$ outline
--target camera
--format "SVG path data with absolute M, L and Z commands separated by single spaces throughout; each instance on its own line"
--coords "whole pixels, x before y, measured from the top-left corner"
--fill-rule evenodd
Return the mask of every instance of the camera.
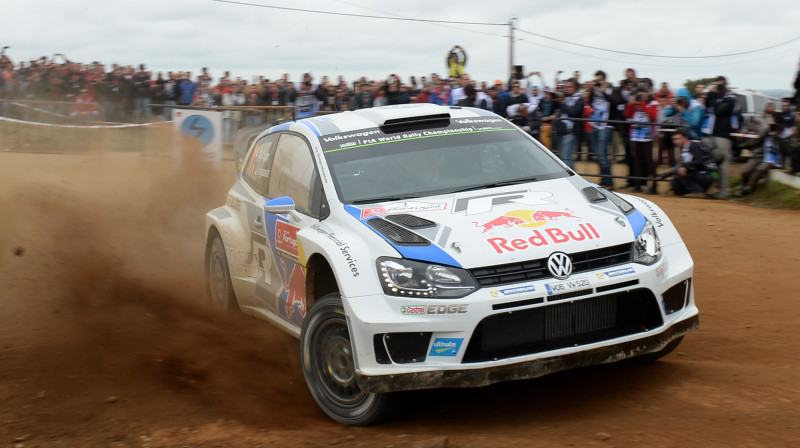
M 643 94 L 639 93 L 638 92 L 635 96 L 636 101 L 638 102 L 642 102 L 643 100 Z

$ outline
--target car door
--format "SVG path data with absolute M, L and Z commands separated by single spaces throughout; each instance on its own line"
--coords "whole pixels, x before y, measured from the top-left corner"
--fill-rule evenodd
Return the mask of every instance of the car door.
M 248 235 L 248 253 L 245 260 L 245 271 L 247 275 L 247 281 L 255 286 L 251 294 L 238 298 L 240 306 L 276 312 L 274 302 L 271 298 L 271 286 L 276 282 L 280 283 L 279 267 L 275 266 L 273 252 L 269 242 L 263 214 L 263 209 L 269 185 L 269 176 L 276 144 L 281 136 L 277 134 L 271 134 L 258 139 L 244 164 L 242 171 L 242 180 L 251 188 L 242 195 L 246 210 L 246 224 L 249 230 Z
M 262 209 L 268 244 L 272 252 L 273 265 L 279 277 L 264 285 L 271 301 L 270 309 L 283 319 L 297 326 L 301 325 L 306 312 L 306 259 L 302 245 L 297 235 L 300 230 L 319 221 L 321 212 L 321 184 L 308 141 L 298 133 L 284 132 L 280 136 L 274 151 L 269 177 L 269 183 L 265 200 L 265 206 L 271 199 L 290 197 L 294 203 L 296 212 L 285 214 L 275 214 Z

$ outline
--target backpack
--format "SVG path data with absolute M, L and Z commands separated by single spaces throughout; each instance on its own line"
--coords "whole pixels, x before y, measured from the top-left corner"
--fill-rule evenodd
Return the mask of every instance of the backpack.
M 710 173 L 714 173 L 718 171 L 719 167 L 719 163 L 721 163 L 722 159 L 716 155 L 713 150 L 714 148 L 708 146 L 704 141 L 700 140 L 692 140 L 692 142 L 697 144 L 702 150 L 703 158 L 703 162 L 706 168 L 706 171 Z M 713 140 L 706 140 L 709 142 L 713 145 Z

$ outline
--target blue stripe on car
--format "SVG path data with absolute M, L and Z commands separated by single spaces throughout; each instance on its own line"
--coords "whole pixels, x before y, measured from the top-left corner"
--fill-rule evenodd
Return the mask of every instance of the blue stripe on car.
M 385 236 L 366 223 L 367 220 L 374 217 L 363 219 L 361 217 L 362 210 L 351 205 L 345 205 L 345 210 L 355 218 L 386 241 L 406 259 L 429 262 L 439 264 L 456 267 L 461 267 L 461 264 L 444 251 L 443 249 L 433 243 L 428 246 L 403 246 L 395 244 Z
M 626 216 L 632 228 L 633 234 L 634 232 L 634 237 L 638 237 L 641 232 L 644 228 L 647 222 L 647 219 L 639 210 L 635 209 L 633 213 Z

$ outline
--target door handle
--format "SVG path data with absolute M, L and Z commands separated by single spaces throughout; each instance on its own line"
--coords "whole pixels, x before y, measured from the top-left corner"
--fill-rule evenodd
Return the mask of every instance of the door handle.
M 261 229 L 263 225 L 262 218 L 263 217 L 259 216 L 255 218 L 254 223 L 256 228 Z

